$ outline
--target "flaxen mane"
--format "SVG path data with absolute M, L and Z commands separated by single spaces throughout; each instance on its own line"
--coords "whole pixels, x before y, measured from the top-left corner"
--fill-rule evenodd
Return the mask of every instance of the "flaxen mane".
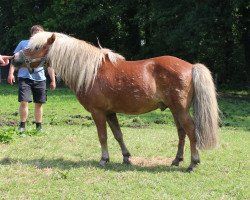
M 77 39 L 64 34 L 59 33 L 55 33 L 56 37 L 55 41 L 51 46 L 47 56 L 48 60 L 50 64 L 55 70 L 58 75 L 62 77 L 65 82 L 73 91 L 77 92 L 80 88 L 84 87 L 86 91 L 93 83 L 97 74 L 98 69 L 105 60 L 106 55 L 113 64 L 116 64 L 117 60 L 124 59 L 124 57 L 107 49 L 102 48 L 98 48 L 82 40 Z M 29 46 L 32 50 L 38 47 L 42 47 L 46 43 L 48 38 L 54 33 L 51 32 L 39 32 L 30 39 Z

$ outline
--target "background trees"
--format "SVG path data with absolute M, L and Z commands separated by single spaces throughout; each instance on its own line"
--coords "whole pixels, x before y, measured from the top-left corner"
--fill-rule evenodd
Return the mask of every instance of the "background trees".
M 207 0 L 203 1 L 187 0 L 122 0 L 118 1 L 110 0 L 73 0 L 69 1 L 65 0 L 31 0 L 23 1 L 15 0 L 11 1 L 3 0 L 0 3 L 0 15 L 1 19 L 0 24 L 0 52 L 11 54 L 18 42 L 22 39 L 29 37 L 29 30 L 32 25 L 37 24 L 43 25 L 47 30 L 52 31 L 62 32 L 87 41 L 97 45 L 97 36 L 102 46 L 112 49 L 122 54 L 128 59 L 139 59 L 170 54 L 181 58 L 193 63 L 198 62 L 204 63 L 212 70 L 213 74 L 217 74 L 219 84 L 234 85 L 242 84 L 245 85 L 249 84 L 250 66 L 250 2 L 243 0 Z

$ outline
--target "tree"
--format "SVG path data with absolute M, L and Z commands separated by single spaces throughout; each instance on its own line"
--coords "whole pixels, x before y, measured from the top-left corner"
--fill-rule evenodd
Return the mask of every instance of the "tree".
M 219 1 L 215 0 L 205 0 L 201 1 L 189 0 L 122 0 L 118 1 L 110 0 L 73 0 L 69 1 L 65 0 L 31 0 L 23 1 L 15 0 L 11 1 L 3 0 L 0 3 L 0 15 L 1 19 L 0 26 L 1 34 L 0 49 L 1 53 L 6 53 L 11 54 L 18 42 L 22 39 L 29 37 L 29 30 L 32 25 L 36 24 L 40 24 L 50 31 L 62 32 L 87 41 L 98 46 L 97 37 L 102 45 L 124 55 L 128 59 L 138 59 L 147 58 L 155 56 L 168 55 L 176 56 L 193 63 L 198 62 L 204 63 L 210 68 L 213 73 L 218 75 L 219 83 L 224 84 L 249 84 L 250 64 L 250 19 L 249 13 L 250 6 L 248 1 L 242 0 L 223 0 Z

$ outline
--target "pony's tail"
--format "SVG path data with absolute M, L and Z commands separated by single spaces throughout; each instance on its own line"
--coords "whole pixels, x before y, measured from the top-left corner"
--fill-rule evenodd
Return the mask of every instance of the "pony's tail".
M 217 96 L 213 79 L 210 72 L 204 65 L 200 64 L 194 64 L 192 74 L 194 90 L 193 107 L 195 126 L 195 132 L 197 143 L 197 147 L 200 149 L 211 149 L 216 147 L 218 143 L 218 133 L 219 111 L 217 101 Z

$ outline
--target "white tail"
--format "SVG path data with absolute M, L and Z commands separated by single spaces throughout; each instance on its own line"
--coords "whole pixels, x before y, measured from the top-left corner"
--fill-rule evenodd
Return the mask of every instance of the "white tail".
M 216 147 L 218 143 L 218 131 L 219 111 L 217 101 L 216 92 L 214 84 L 213 79 L 210 72 L 204 65 L 200 64 L 194 64 L 193 67 L 192 77 L 193 77 L 194 92 L 193 107 L 194 113 L 195 129 L 195 133 L 197 141 L 197 147 L 200 149 L 211 149 Z

